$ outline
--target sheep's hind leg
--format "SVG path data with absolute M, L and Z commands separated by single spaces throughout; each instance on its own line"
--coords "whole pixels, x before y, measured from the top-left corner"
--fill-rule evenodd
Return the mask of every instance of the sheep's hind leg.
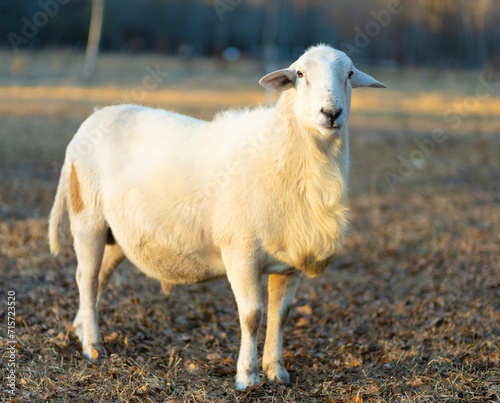
M 99 307 L 101 302 L 103 293 L 113 273 L 120 263 L 124 260 L 125 256 L 121 248 L 116 244 L 107 244 L 104 250 L 104 254 L 99 272 L 99 282 L 97 296 L 97 308 Z
M 123 261 L 125 257 L 120 247 L 116 244 L 107 244 L 105 247 L 102 261 L 100 269 L 99 269 L 97 298 L 96 305 L 96 309 L 99 308 L 102 298 L 103 293 L 113 273 L 119 264 Z M 83 342 L 83 316 L 79 310 L 73 323 L 74 332 L 81 342 Z
M 282 346 L 283 340 L 283 327 L 287 318 L 290 307 L 295 295 L 296 289 L 300 278 L 299 274 L 288 275 L 274 274 L 270 274 L 268 284 L 268 314 L 266 334 L 263 358 L 263 368 L 270 381 L 278 383 L 285 384 L 290 384 L 290 376 L 284 366 Z
M 97 297 L 99 285 L 99 272 L 103 258 L 106 236 L 105 230 L 93 230 L 81 228 L 74 232 L 74 244 L 78 262 L 76 278 L 79 290 L 80 300 L 80 307 L 74 322 L 75 333 L 82 342 L 83 354 L 90 360 L 94 361 L 98 360 L 104 356 L 104 349 L 102 345 L 102 338 L 99 330 L 97 308 Z

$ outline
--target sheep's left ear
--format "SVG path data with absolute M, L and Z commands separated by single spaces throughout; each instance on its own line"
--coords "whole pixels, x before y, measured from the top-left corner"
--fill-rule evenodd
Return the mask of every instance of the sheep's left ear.
M 352 72 L 353 70 L 353 74 L 351 80 L 352 88 L 366 87 L 383 88 L 387 88 L 386 85 L 376 80 L 369 75 L 353 67 Z
M 275 71 L 266 75 L 259 80 L 259 84 L 268 89 L 276 91 L 284 91 L 296 86 L 295 85 L 296 79 L 296 74 L 295 70 L 289 68 Z

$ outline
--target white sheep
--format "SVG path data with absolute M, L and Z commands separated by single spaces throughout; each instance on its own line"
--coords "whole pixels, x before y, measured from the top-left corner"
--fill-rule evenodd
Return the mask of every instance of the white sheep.
M 76 277 L 80 295 L 80 307 L 74 322 L 75 332 L 82 342 L 84 355 L 94 361 L 105 354 L 97 320 L 99 303 L 104 289 L 115 268 L 126 257 L 146 274 L 161 281 L 163 285 L 185 283 L 190 284 L 228 278 L 236 299 L 241 327 L 241 343 L 237 366 L 236 388 L 241 390 L 258 383 L 256 339 L 262 316 L 261 276 L 268 273 L 268 317 L 262 367 L 271 381 L 288 384 L 291 378 L 284 366 L 282 351 L 282 331 L 301 273 L 313 278 L 322 273 L 340 247 L 348 224 L 346 201 L 349 161 L 347 122 L 350 114 L 351 88 L 386 86 L 354 67 L 352 61 L 342 52 L 320 44 L 309 49 L 288 68 L 270 73 L 259 81 L 264 87 L 283 92 L 275 107 L 227 112 L 208 122 L 162 110 L 130 105 L 111 106 L 97 111 L 84 122 L 68 146 L 59 184 L 49 223 L 50 248 L 55 255 L 61 248 L 60 231 L 64 214 L 68 210 L 78 263 Z

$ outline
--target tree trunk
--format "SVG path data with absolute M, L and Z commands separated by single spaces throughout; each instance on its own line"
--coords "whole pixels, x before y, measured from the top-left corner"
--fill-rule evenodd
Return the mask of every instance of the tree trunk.
M 86 53 L 84 69 L 84 76 L 89 77 L 95 72 L 96 68 L 99 49 L 101 35 L 104 10 L 104 0 L 92 0 L 91 18 Z
M 263 37 L 263 45 L 264 59 L 266 74 L 272 72 L 277 69 L 277 62 L 278 56 L 277 41 L 280 19 L 280 12 L 282 0 L 278 0 L 274 1 L 268 1 L 266 9 L 266 16 Z M 266 104 L 269 105 L 275 102 L 276 96 L 275 92 L 268 89 L 266 89 Z

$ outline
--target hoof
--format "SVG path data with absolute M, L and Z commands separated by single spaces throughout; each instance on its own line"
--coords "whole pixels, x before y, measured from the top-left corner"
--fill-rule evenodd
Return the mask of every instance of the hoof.
M 268 365 L 264 366 L 265 373 L 270 381 L 274 383 L 289 385 L 290 383 L 290 376 L 288 372 L 282 364 L 276 363 L 277 364 Z
M 254 372 L 246 374 L 242 375 L 243 374 L 237 374 L 236 379 L 236 390 L 243 391 L 250 387 L 254 386 L 260 383 L 260 379 L 258 374 L 255 372 Z
M 83 351 L 83 355 L 91 362 L 93 363 L 97 363 L 103 360 L 106 356 L 106 354 L 104 348 L 100 345 L 90 345 L 92 346 L 84 347 Z

